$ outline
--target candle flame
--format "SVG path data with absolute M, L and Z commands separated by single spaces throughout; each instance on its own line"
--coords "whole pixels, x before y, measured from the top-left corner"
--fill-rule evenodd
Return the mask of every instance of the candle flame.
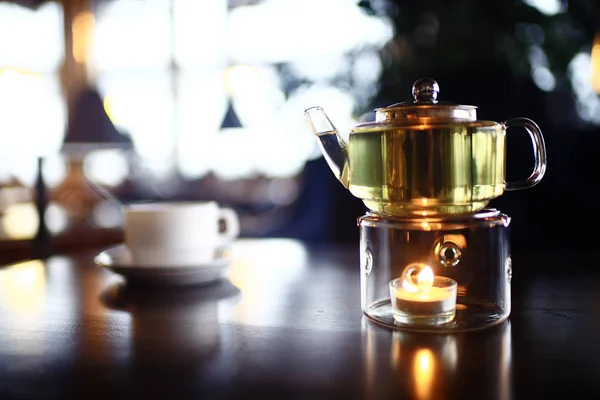
M 426 266 L 418 273 L 417 278 L 417 282 L 419 287 L 424 286 L 428 289 L 433 285 L 434 278 L 434 274 L 431 268 L 432 267 Z
M 423 264 L 411 264 L 406 267 L 403 274 L 404 278 L 402 281 L 402 286 L 406 291 L 414 293 L 417 292 L 425 292 L 430 290 L 433 285 L 434 279 L 434 274 L 432 268 L 427 265 Z M 416 283 L 413 278 L 413 274 L 416 270 L 420 270 L 416 275 Z

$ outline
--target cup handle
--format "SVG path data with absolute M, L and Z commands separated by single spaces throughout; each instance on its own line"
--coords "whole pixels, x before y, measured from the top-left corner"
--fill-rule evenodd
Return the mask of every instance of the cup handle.
M 225 222 L 225 230 L 220 233 L 220 238 L 222 243 L 224 244 L 234 240 L 238 236 L 240 232 L 240 228 L 239 219 L 237 213 L 233 209 L 229 208 L 221 208 L 219 218 Z
M 534 169 L 530 176 L 525 180 L 510 182 L 505 182 L 505 191 L 526 189 L 535 186 L 543 177 L 545 173 L 547 160 L 545 144 L 541 131 L 537 124 L 532 120 L 525 118 L 513 118 L 502 123 L 506 129 L 516 126 L 521 126 L 525 128 L 529 135 L 533 146 L 534 158 Z

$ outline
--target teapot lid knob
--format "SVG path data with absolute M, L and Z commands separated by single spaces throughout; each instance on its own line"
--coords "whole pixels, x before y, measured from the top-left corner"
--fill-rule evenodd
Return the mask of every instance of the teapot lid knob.
M 415 82 L 412 87 L 412 92 L 415 103 L 419 103 L 434 104 L 438 102 L 439 86 L 437 82 L 433 79 L 424 77 L 426 78 L 421 78 L 416 81 Z

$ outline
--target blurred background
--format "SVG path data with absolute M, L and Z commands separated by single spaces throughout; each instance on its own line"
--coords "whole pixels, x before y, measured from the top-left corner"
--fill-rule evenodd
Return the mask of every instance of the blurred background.
M 240 212 L 243 237 L 289 237 L 314 242 L 358 243 L 357 218 L 367 211 L 363 204 L 344 189 L 329 170 L 304 119 L 303 109 L 321 104 L 341 131 L 347 133 L 362 116 L 377 107 L 410 100 L 413 81 L 430 75 L 440 83 L 442 100 L 478 106 L 478 118 L 499 121 L 522 116 L 535 120 L 544 132 L 548 154 L 548 170 L 542 182 L 531 190 L 507 192 L 490 204 L 513 217 L 512 238 L 514 250 L 524 252 L 558 244 L 586 246 L 595 244 L 595 234 L 587 232 L 600 221 L 594 202 L 600 127 L 600 3 L 596 0 L 516 0 L 500 2 L 423 0 L 418 2 L 383 0 L 66 0 L 60 1 L 0 0 L 0 264 L 15 258 L 40 256 L 63 250 L 121 242 L 121 217 L 118 205 L 103 199 L 86 184 L 87 179 L 107 189 L 122 201 L 213 199 Z M 507 180 L 523 179 L 531 173 L 533 155 L 527 134 L 508 134 Z

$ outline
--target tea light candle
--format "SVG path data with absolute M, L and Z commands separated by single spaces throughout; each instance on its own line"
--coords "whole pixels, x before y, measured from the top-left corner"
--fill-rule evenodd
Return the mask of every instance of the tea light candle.
M 391 302 L 395 321 L 401 324 L 418 325 L 438 325 L 452 321 L 455 316 L 457 289 L 456 281 L 446 277 L 435 276 L 431 267 L 420 263 L 412 263 L 405 268 L 400 278 L 395 279 L 390 282 L 390 288 Z

